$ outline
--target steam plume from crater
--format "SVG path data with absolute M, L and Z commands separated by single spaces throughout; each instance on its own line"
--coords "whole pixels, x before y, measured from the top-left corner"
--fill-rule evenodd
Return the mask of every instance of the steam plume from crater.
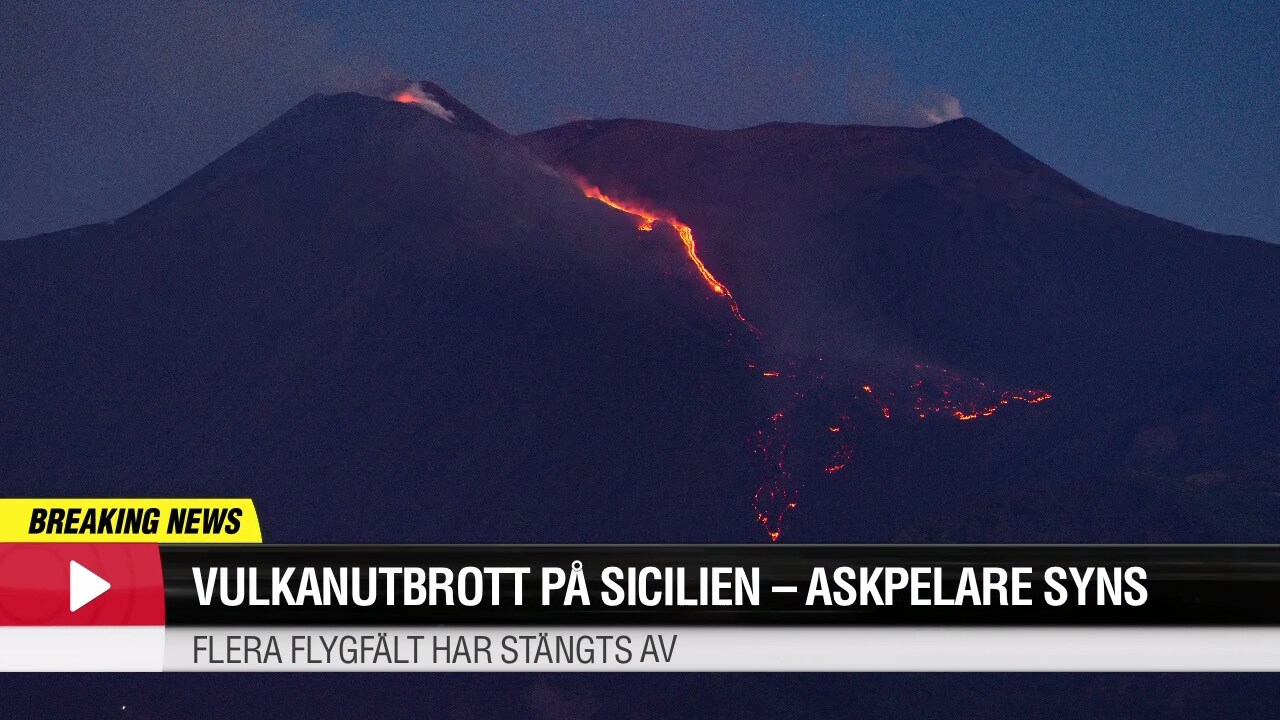
M 454 112 L 446 108 L 432 95 L 424 90 L 419 82 L 414 82 L 403 90 L 393 95 L 391 99 L 397 102 L 416 105 L 435 116 L 446 121 L 452 122 L 455 116 Z

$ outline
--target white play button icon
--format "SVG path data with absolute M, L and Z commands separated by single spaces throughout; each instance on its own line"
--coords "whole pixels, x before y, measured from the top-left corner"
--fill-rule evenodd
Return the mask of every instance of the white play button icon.
M 69 566 L 70 576 L 70 611 L 74 613 L 104 593 L 111 588 L 111 584 L 72 559 Z

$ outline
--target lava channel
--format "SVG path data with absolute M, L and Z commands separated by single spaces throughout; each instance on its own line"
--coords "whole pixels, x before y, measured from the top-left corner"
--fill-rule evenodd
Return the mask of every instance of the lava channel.
M 791 391 L 783 405 L 762 422 L 749 437 L 751 451 L 762 463 L 761 479 L 751 500 L 756 519 L 772 542 L 780 540 L 784 515 L 797 508 L 804 481 L 796 475 L 837 475 L 854 459 L 852 436 L 856 428 L 850 421 L 857 402 L 866 397 L 875 405 L 875 414 L 889 420 L 903 417 L 920 420 L 936 415 L 964 422 L 988 416 L 1013 401 L 1036 405 L 1052 396 L 1040 390 L 996 390 L 980 379 L 966 377 L 939 367 L 921 364 L 899 368 L 893 383 L 898 389 L 874 389 L 865 379 L 830 378 L 818 358 L 816 363 L 801 363 L 788 358 L 786 373 L 773 369 L 760 371 L 760 377 L 797 383 L 800 387 Z M 668 225 L 679 235 L 689 260 L 708 288 L 726 301 L 732 316 L 759 339 L 763 334 L 745 318 L 730 290 L 712 274 L 698 255 L 692 228 L 669 211 L 655 210 L 652 205 L 615 198 L 581 178 L 575 177 L 578 187 L 586 196 L 634 217 L 640 231 L 651 231 L 659 222 Z M 817 453 L 820 463 L 800 462 L 804 470 L 794 469 L 797 428 L 795 417 L 802 404 L 811 404 L 819 397 L 819 411 L 812 419 L 830 440 L 828 447 Z M 757 361 L 747 360 L 748 368 L 757 369 Z

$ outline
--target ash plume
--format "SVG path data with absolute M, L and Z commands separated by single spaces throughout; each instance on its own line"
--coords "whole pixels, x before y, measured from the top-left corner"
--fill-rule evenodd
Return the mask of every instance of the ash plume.
M 434 96 L 423 89 L 420 83 L 414 82 L 403 90 L 395 94 L 392 99 L 398 102 L 416 105 L 433 115 L 443 120 L 452 122 L 455 116 L 454 112 L 444 107 Z
M 904 94 L 893 76 L 887 72 L 868 75 L 855 75 L 847 83 L 848 102 L 853 121 L 861 124 L 894 126 L 925 127 L 964 117 L 960 100 L 950 93 L 934 89 L 924 91 L 914 100 L 903 99 Z
M 964 117 L 960 102 L 956 97 L 945 93 L 938 93 L 930 102 L 916 105 L 914 109 L 921 121 L 926 125 L 934 125 Z

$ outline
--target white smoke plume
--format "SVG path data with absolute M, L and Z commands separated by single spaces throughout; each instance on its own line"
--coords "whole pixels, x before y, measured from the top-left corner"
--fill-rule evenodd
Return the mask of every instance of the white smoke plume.
M 944 122 L 964 117 L 960 102 L 956 97 L 945 93 L 939 93 L 926 104 L 917 104 L 914 109 L 920 121 L 927 125 L 934 125 Z
M 903 91 L 894 77 L 888 73 L 876 73 L 867 75 L 856 75 L 850 78 L 847 85 L 849 104 L 853 120 L 862 124 L 922 127 L 934 125 L 964 116 L 960 101 L 953 95 L 937 90 L 924 91 L 916 100 L 910 101 L 904 99 L 908 94 Z
M 439 118 L 450 122 L 454 120 L 455 114 L 444 106 L 432 95 L 424 90 L 419 83 L 414 82 L 405 89 L 394 95 L 392 99 L 398 102 L 417 105 L 426 111 Z

